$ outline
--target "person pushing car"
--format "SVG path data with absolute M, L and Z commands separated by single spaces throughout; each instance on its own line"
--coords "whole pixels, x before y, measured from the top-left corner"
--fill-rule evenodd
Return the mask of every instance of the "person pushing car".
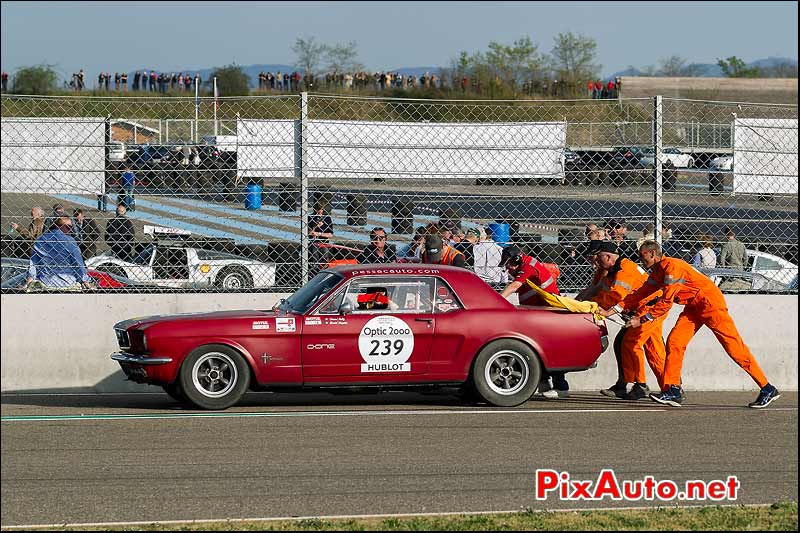
M 617 363 L 620 377 L 615 385 L 600 392 L 607 396 L 613 396 L 628 400 L 637 400 L 646 398 L 649 391 L 647 387 L 644 365 L 645 358 L 657 379 L 661 390 L 663 386 L 663 379 L 665 359 L 665 348 L 662 329 L 666 314 L 637 328 L 625 328 L 617 334 L 620 338 Z M 593 256 L 599 271 L 605 272 L 605 276 L 599 277 L 597 293 L 590 299 L 605 309 L 614 307 L 632 292 L 638 290 L 648 279 L 647 273 L 638 265 L 629 259 L 622 257 L 616 244 L 609 241 L 592 241 L 588 253 Z M 633 383 L 631 390 L 627 393 L 627 383 Z
M 548 293 L 560 295 L 556 278 L 538 259 L 524 254 L 519 246 L 509 245 L 502 252 L 499 266 L 504 267 L 511 277 L 513 281 L 506 286 L 500 294 L 506 299 L 513 293 L 517 292 L 520 305 L 531 306 L 544 306 L 548 305 L 536 291 L 528 285 L 527 281 L 532 282 Z M 538 390 L 546 399 L 565 398 L 569 396 L 569 385 L 564 376 L 565 372 L 554 372 L 543 375 Z M 552 376 L 552 387 L 549 381 Z
M 769 381 L 739 334 L 729 313 L 722 293 L 711 280 L 685 261 L 663 255 L 661 247 L 658 242 L 647 240 L 640 246 L 639 253 L 642 263 L 651 273 L 646 283 L 623 300 L 621 308 L 634 310 L 641 302 L 649 300 L 653 293 L 660 289 L 663 293 L 659 301 L 645 312 L 640 310 L 627 322 L 626 327 L 636 328 L 667 315 L 673 303 L 685 306 L 667 339 L 664 381 L 661 393 L 649 395 L 656 402 L 676 407 L 680 406 L 684 398 L 681 382 L 681 370 L 687 345 L 701 327 L 706 326 L 712 331 L 726 352 L 760 387 L 760 392 L 756 400 L 747 405 L 752 408 L 764 408 L 780 397 L 779 391 Z M 618 307 L 608 310 L 602 309 L 602 315 L 610 316 L 619 311 Z

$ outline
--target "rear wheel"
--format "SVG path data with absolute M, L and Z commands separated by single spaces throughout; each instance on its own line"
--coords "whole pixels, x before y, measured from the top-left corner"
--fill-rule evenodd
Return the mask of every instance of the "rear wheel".
M 481 350 L 475 360 L 472 370 L 472 379 L 476 392 L 488 403 L 497 406 L 509 407 L 518 405 L 528 400 L 534 392 L 539 383 L 541 372 L 539 361 L 532 349 L 520 341 L 509 339 L 503 339 L 491 343 Z
M 251 274 L 245 269 L 237 267 L 227 267 L 216 277 L 216 285 L 227 290 L 239 290 L 253 287 L 253 280 Z
M 220 345 L 207 345 L 196 349 L 184 360 L 179 373 L 179 385 L 189 402 L 202 409 L 225 409 L 236 404 L 248 389 L 250 377 L 250 370 L 244 358 L 236 351 L 226 346 Z

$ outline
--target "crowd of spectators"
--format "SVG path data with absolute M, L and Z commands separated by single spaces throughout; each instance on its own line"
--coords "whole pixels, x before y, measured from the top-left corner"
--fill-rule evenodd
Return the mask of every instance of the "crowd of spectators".
M 160 72 L 143 70 L 134 72 L 131 77 L 127 72 L 116 72 L 112 75 L 108 72 L 98 72 L 95 90 L 107 92 L 113 91 L 122 92 L 129 92 L 129 77 L 131 78 L 130 91 L 158 92 L 162 94 L 178 91 L 191 91 L 202 83 L 202 79 L 196 72 L 193 77 L 190 73 Z M 82 68 L 78 73 L 73 73 L 69 82 L 64 82 L 65 86 L 75 91 L 82 91 L 86 89 L 86 75 Z
M 333 91 L 377 92 L 391 90 L 437 90 L 484 96 L 491 96 L 509 91 L 520 96 L 574 97 L 583 94 L 581 84 L 586 83 L 588 97 L 594 99 L 618 99 L 621 82 L 619 77 L 605 82 L 598 80 L 576 83 L 554 78 L 539 78 L 510 83 L 497 76 L 491 79 L 470 75 L 456 76 L 426 71 L 419 75 L 405 74 L 395 71 L 382 71 L 330 72 L 312 75 L 294 71 L 262 71 L 258 73 L 257 88 L 259 92 L 283 93 L 318 90 Z M 102 72 L 98 74 L 95 90 L 125 92 L 140 91 L 162 93 L 194 90 L 195 83 L 202 83 L 199 74 L 149 71 L 143 70 L 131 74 Z M 64 85 L 76 91 L 86 90 L 86 76 L 82 68 L 78 73 L 74 73 L 70 82 Z M 6 75 L 3 91 L 6 91 Z

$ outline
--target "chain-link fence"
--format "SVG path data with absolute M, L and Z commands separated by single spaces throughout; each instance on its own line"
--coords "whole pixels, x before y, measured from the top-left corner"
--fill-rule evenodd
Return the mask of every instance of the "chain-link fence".
M 329 265 L 371 262 L 420 262 L 425 234 L 440 233 L 486 281 L 501 286 L 509 280 L 499 263 L 502 249 L 512 242 L 560 271 L 558 282 L 562 292 L 580 289 L 590 281 L 592 271 L 583 254 L 588 238 L 615 239 L 624 255 L 636 259 L 637 241 L 648 236 L 661 238 L 666 252 L 697 264 L 728 290 L 787 291 L 797 287 L 797 106 L 740 104 L 669 99 L 454 101 L 303 95 L 208 99 L 178 98 L 2 97 L 2 220 L 9 233 L 3 236 L 3 289 L 16 290 L 32 277 L 31 287 L 78 289 L 82 280 L 115 291 L 289 291 Z

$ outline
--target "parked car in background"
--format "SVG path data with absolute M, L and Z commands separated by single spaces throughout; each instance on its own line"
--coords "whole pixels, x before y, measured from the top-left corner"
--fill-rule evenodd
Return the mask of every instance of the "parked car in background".
M 3 257 L 0 260 L 0 266 L 2 273 L 2 280 L 3 288 L 5 288 L 5 282 L 10 279 L 22 274 L 26 274 L 29 264 L 29 260 L 25 259 Z
M 798 266 L 791 262 L 778 256 L 764 252 L 750 249 L 746 249 L 748 264 L 746 271 L 758 274 L 769 280 L 779 283 L 787 287 L 798 274 Z M 721 252 L 721 248 L 717 247 L 713 249 L 717 256 L 718 263 Z
M 668 160 L 677 168 L 691 168 L 695 166 L 695 158 L 690 154 L 686 154 L 680 151 L 679 149 L 670 147 L 662 149 L 662 161 L 666 161 Z M 642 154 L 638 163 L 640 166 L 649 167 L 654 166 L 655 154 L 654 150 L 651 146 L 642 150 Z
M 564 154 L 564 161 L 565 165 L 575 165 L 579 163 L 581 159 L 580 155 L 566 147 Z
M 726 155 L 713 158 L 709 163 L 709 169 L 713 170 L 722 171 L 733 171 L 733 155 Z
M 491 405 L 510 407 L 526 402 L 536 390 L 543 371 L 568 368 L 571 372 L 590 369 L 608 345 L 608 333 L 604 319 L 547 307 L 513 306 L 471 271 L 447 265 L 347 265 L 323 271 L 273 310 L 230 311 L 131 319 L 113 325 L 120 350 L 111 355 L 131 381 L 160 385 L 173 399 L 203 409 L 224 409 L 236 404 L 247 390 L 275 387 L 301 389 L 384 388 L 459 386 Z
M 98 289 L 108 290 L 109 289 L 129 289 L 134 288 L 139 289 L 148 288 L 153 288 L 153 285 L 134 281 L 121 276 L 98 271 L 93 269 L 87 269 L 87 274 L 92 278 Z M 2 289 L 5 291 L 22 291 L 27 279 L 27 268 L 6 278 L 6 268 L 3 269 Z M 59 288 L 49 288 L 50 291 L 59 291 Z
M 108 144 L 108 161 L 120 163 L 125 161 L 128 153 L 125 146 L 124 142 L 114 141 L 110 141 Z
M 700 268 L 698 270 L 707 276 L 724 292 L 743 292 L 752 291 L 775 292 L 783 292 L 789 290 L 788 284 L 782 283 L 769 278 L 760 273 L 744 270 L 725 268 L 712 268 L 708 269 Z
M 275 285 L 276 267 L 274 263 L 266 263 L 227 253 L 187 246 L 180 243 L 159 241 L 149 244 L 130 262 L 114 256 L 109 252 L 91 258 L 86 261 L 87 267 L 129 278 L 137 281 L 150 282 L 161 287 L 184 288 L 202 288 L 215 287 L 231 290 L 254 288 L 267 288 Z
M 635 168 L 636 166 L 640 166 L 640 159 L 644 153 L 644 148 L 636 146 L 619 146 L 612 148 L 611 157 L 612 168 Z
M 747 249 L 748 261 L 752 272 L 760 274 L 767 278 L 788 286 L 791 282 L 798 274 L 798 265 L 791 262 L 778 256 L 759 251 Z

